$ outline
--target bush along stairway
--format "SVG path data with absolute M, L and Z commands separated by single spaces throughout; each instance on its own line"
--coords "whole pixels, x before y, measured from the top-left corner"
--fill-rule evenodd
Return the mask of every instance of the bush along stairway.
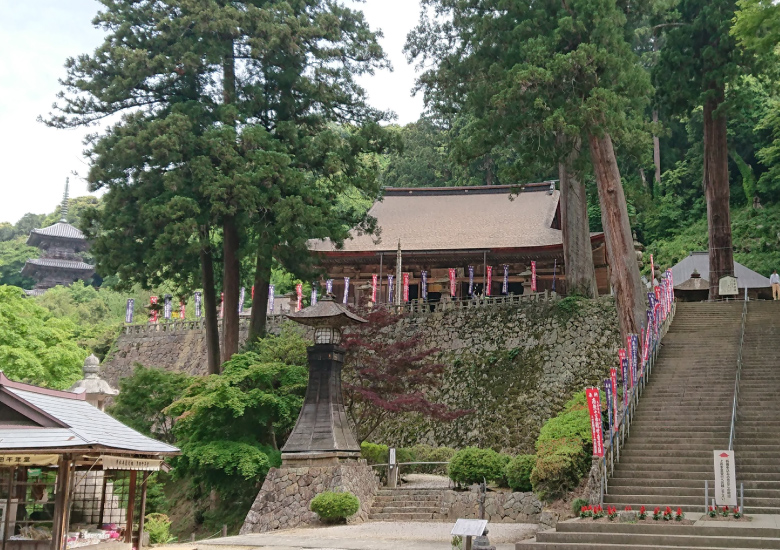
M 397 489 L 380 489 L 375 497 L 369 515 L 369 519 L 377 521 L 429 521 L 436 520 L 440 512 L 441 500 L 443 492 L 439 489 Z
M 739 302 L 715 303 L 678 303 L 673 323 L 665 336 L 651 375 L 634 412 L 630 433 L 608 480 L 604 503 L 622 510 L 627 504 L 636 509 L 643 505 L 651 509 L 657 506 L 681 507 L 684 512 L 704 512 L 704 491 L 705 479 L 714 488 L 713 449 L 728 449 L 735 378 L 742 321 L 743 304 Z
M 541 547 L 551 550 L 587 550 L 599 548 L 642 550 L 672 549 L 679 550 L 750 549 L 780 549 L 780 529 L 750 527 L 748 523 L 729 527 L 715 524 L 711 526 L 680 525 L 664 522 L 650 524 L 598 523 L 586 519 L 558 523 L 555 530 L 539 532 L 534 539 L 517 543 L 516 550 L 522 550 L 532 547 Z
M 743 350 L 734 443 L 737 483 L 744 483 L 744 504 L 748 514 L 780 514 L 780 407 L 778 403 L 780 396 L 780 303 L 772 302 L 750 301 L 747 307 L 746 325 Z

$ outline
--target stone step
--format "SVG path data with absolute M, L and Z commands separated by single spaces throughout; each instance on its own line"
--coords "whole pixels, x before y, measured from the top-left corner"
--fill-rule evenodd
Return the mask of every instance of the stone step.
M 434 520 L 434 513 L 380 513 L 372 514 L 374 513 L 368 515 L 370 519 L 376 521 L 392 521 L 396 522 L 407 521 L 419 521 Z
M 734 535 L 718 536 L 707 535 L 703 536 L 679 534 L 659 534 L 611 533 L 605 538 L 605 533 L 584 533 L 580 532 L 572 533 L 562 533 L 538 532 L 536 540 L 540 542 L 567 543 L 592 543 L 605 542 L 633 547 L 632 545 L 646 543 L 651 543 L 659 547 L 667 546 L 674 547 L 692 547 L 697 548 L 710 547 L 766 549 L 780 549 L 780 539 L 768 540 L 762 537 L 739 537 L 739 546 L 732 546 Z
M 439 506 L 379 506 L 371 509 L 371 515 L 380 514 L 402 514 L 406 513 L 417 514 L 437 514 L 440 510 Z

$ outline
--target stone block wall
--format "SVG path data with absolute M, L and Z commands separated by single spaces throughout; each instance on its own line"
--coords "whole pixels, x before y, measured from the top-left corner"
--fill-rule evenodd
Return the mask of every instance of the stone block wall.
M 241 534 L 256 533 L 280 529 L 284 529 L 321 523 L 316 514 L 309 509 L 311 500 L 317 495 L 326 491 L 349 491 L 360 499 L 360 509 L 355 515 L 348 519 L 348 523 L 360 523 L 366 521 L 379 485 L 378 477 L 364 459 L 343 461 L 336 466 L 317 466 L 271 468 L 258 495 L 249 512 L 241 529 Z
M 485 519 L 493 523 L 537 523 L 542 513 L 543 508 L 542 504 L 533 492 L 487 492 L 485 500 Z M 464 492 L 449 490 L 444 492 L 441 500 L 439 518 L 453 522 L 459 518 L 479 518 L 479 491 L 473 490 Z

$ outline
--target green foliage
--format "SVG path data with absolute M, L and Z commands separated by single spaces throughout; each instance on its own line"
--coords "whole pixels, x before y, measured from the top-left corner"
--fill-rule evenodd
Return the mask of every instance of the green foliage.
M 592 448 L 592 439 L 590 421 L 584 392 L 579 392 L 565 404 L 562 412 L 549 420 L 543 425 L 536 443 L 536 462 L 531 473 L 530 480 L 534 491 L 542 500 L 551 500 L 562 496 L 568 491 L 576 487 L 582 477 L 587 473 L 590 466 L 590 452 Z
M 81 377 L 83 362 L 88 353 L 76 343 L 77 326 L 69 320 L 55 318 L 46 310 L 24 296 L 20 288 L 9 286 L 0 286 L 0 364 L 6 376 L 14 380 L 60 389 L 67 388 Z
M 356 496 L 349 492 L 336 492 L 328 491 L 314 496 L 310 504 L 310 509 L 316 513 L 323 522 L 330 523 L 335 523 L 344 522 L 349 517 L 357 513 L 360 507 L 360 501 Z
M 20 272 L 28 259 L 39 257 L 40 252 L 37 248 L 26 245 L 26 236 L 21 236 L 16 238 L 5 240 L 0 239 L 0 285 L 7 285 L 21 287 L 27 289 L 31 289 L 34 284 L 34 280 L 30 278 L 22 276 Z
M 491 449 L 482 449 L 475 447 L 468 447 L 455 453 L 450 462 L 448 472 L 449 478 L 461 485 L 468 485 L 485 482 L 501 482 L 504 478 L 504 470 L 508 460 L 508 456 L 499 454 Z
M 384 464 L 388 463 L 389 457 L 389 447 L 386 445 L 370 443 L 370 442 L 365 441 L 361 443 L 361 458 L 365 459 L 369 465 L 378 464 Z
M 171 443 L 175 442 L 172 431 L 174 419 L 163 411 L 181 397 L 195 378 L 183 373 L 177 373 L 155 368 L 148 368 L 137 364 L 132 375 L 119 380 L 120 392 L 108 412 L 117 419 L 145 435 Z
M 421 444 L 408 448 L 415 462 L 449 462 L 456 453 L 456 449 L 448 447 L 437 447 Z M 431 464 L 429 465 L 417 465 L 405 468 L 404 472 L 413 473 L 421 473 L 447 475 L 447 464 L 437 465 Z
M 149 533 L 150 541 L 151 544 L 167 544 L 177 539 L 170 534 L 171 521 L 167 515 L 160 513 L 150 513 L 145 516 L 144 530 Z
M 579 392 L 565 404 L 561 413 L 545 422 L 540 431 L 537 441 L 537 451 L 540 444 L 560 439 L 578 439 L 586 443 L 592 442 L 590 419 L 584 392 Z
M 246 504 L 254 497 L 254 487 L 263 480 L 269 468 L 280 464 L 279 441 L 283 442 L 293 427 L 303 401 L 308 373 L 305 357 L 306 343 L 297 332 L 290 332 L 278 337 L 270 336 L 260 341 L 252 351 L 234 355 L 232 359 L 223 365 L 223 374 L 194 379 L 181 397 L 162 412 L 176 418 L 173 433 L 183 454 L 176 462 L 176 475 L 187 475 L 211 488 L 217 489 L 221 495 Z
M 536 459 L 535 455 L 517 455 L 506 464 L 505 474 L 509 487 L 514 491 L 526 492 L 532 489 L 530 479 L 531 473 L 536 463 Z
M 555 306 L 558 311 L 568 317 L 576 316 L 582 309 L 585 298 L 577 295 L 572 295 L 564 298 L 556 302 L 555 301 Z
M 581 478 L 587 473 L 588 457 L 584 449 L 584 441 L 575 438 L 567 439 L 563 438 L 545 442 L 537 446 L 536 463 L 532 471 L 530 478 L 533 490 L 542 500 L 549 501 L 563 496 L 578 485 Z

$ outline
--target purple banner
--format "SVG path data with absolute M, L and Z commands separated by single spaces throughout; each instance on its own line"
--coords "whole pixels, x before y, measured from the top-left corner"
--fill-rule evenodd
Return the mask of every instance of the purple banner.
M 469 296 L 473 296 L 474 284 L 474 267 L 472 266 L 468 266 L 469 281 L 468 292 Z
M 134 310 L 134 299 L 127 299 L 126 312 L 125 323 L 129 324 L 133 322 Z
M 421 274 L 421 296 L 423 300 L 427 300 L 428 295 L 427 286 L 427 271 L 422 271 Z
M 269 310 L 272 315 L 274 314 L 275 285 L 271 284 L 269 286 L 269 293 L 268 300 Z

